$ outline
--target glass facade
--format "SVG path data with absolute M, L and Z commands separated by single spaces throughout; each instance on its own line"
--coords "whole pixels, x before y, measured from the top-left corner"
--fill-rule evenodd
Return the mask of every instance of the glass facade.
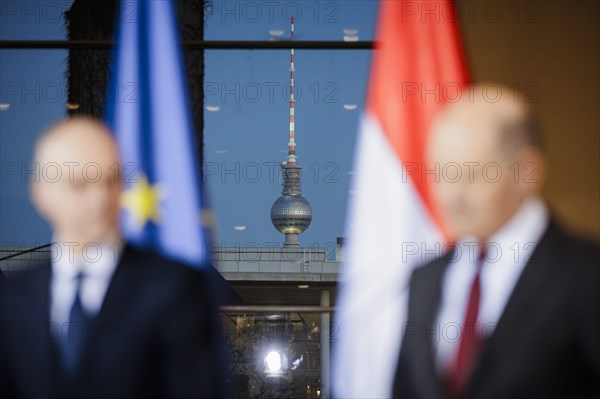
M 296 152 L 302 175 L 302 192 L 314 211 L 311 225 L 299 238 L 301 248 L 293 253 L 280 251 L 285 237 L 272 225 L 270 209 L 281 193 L 281 164 L 286 158 L 289 137 L 290 101 L 290 48 L 251 50 L 224 46 L 218 50 L 185 49 L 188 59 L 188 76 L 201 76 L 202 88 L 192 88 L 194 106 L 202 106 L 202 131 L 198 133 L 206 191 L 216 219 L 213 248 L 215 264 L 242 299 L 243 306 L 221 308 L 222 327 L 232 373 L 231 386 L 238 398 L 327 397 L 322 391 L 323 363 L 328 370 L 330 345 L 336 340 L 331 306 L 335 301 L 345 213 L 348 197 L 356 132 L 365 96 L 371 51 L 363 49 L 295 50 L 295 128 Z M 107 67 L 106 44 L 79 49 L 70 48 L 69 29 L 65 16 L 78 1 L 2 1 L 0 41 L 31 41 L 27 47 L 0 48 L 0 156 L 2 164 L 0 215 L 0 264 L 7 277 L 21 272 L 49 254 L 49 247 L 20 253 L 50 243 L 51 231 L 29 202 L 29 185 L 33 179 L 47 178 L 52 171 L 32 165 L 33 146 L 41 131 L 69 115 L 103 109 L 96 96 Z M 340 44 L 373 40 L 377 1 L 282 2 L 204 1 L 204 24 L 182 17 L 182 32 L 203 25 L 206 41 L 257 41 L 268 47 L 276 41 L 290 41 L 290 19 L 295 16 L 295 41 L 333 41 Z M 94 31 L 108 15 L 87 15 L 81 7 L 77 18 L 95 20 L 94 27 L 74 26 L 78 39 L 105 39 L 111 31 Z M 61 41 L 55 49 L 44 48 L 46 40 Z M 287 178 L 296 179 L 300 169 L 295 169 Z M 187 39 L 202 39 L 188 32 Z M 251 257 L 254 252 L 260 252 L 260 260 Z

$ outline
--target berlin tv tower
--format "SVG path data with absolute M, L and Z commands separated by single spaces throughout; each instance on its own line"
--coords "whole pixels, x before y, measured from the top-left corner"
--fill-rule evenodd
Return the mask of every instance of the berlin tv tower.
M 295 119 L 294 74 L 295 70 L 294 61 L 294 48 L 291 49 L 290 70 L 290 91 L 289 114 L 290 124 L 287 162 L 281 162 L 282 186 L 282 194 L 274 203 L 271 209 L 271 219 L 273 224 L 278 231 L 285 235 L 284 247 L 299 247 L 298 236 L 308 228 L 312 219 L 312 210 L 310 204 L 301 194 L 301 171 L 302 167 L 297 164 L 295 136 Z M 292 15 L 291 22 L 291 40 L 294 41 L 294 18 Z

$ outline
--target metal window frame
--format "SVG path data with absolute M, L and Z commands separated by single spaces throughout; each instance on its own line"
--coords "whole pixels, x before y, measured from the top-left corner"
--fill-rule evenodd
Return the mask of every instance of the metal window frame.
M 376 48 L 376 41 L 370 41 L 344 42 L 338 41 L 223 41 L 190 40 L 181 42 L 184 47 L 194 49 L 217 50 L 257 50 L 261 49 L 270 50 L 295 49 L 318 50 L 371 50 Z M 115 42 L 111 40 L 0 40 L 0 49 L 13 49 L 17 50 L 34 49 L 94 49 L 103 50 L 110 49 L 114 46 Z

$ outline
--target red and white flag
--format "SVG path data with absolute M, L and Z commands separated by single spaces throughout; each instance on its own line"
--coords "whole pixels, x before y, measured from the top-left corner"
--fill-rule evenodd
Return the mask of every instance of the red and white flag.
M 448 102 L 459 100 L 467 80 L 467 73 L 452 3 L 448 1 L 382 1 L 380 5 L 377 36 L 378 46 L 373 55 L 366 110 L 362 120 L 357 143 L 354 178 L 347 225 L 348 246 L 346 250 L 336 322 L 336 343 L 333 355 L 332 392 L 338 398 L 389 398 L 391 394 L 406 313 L 408 281 L 414 267 L 439 255 L 445 242 L 443 229 L 433 211 L 426 178 L 432 179 L 437 171 L 424 168 L 424 152 L 430 126 L 435 114 Z

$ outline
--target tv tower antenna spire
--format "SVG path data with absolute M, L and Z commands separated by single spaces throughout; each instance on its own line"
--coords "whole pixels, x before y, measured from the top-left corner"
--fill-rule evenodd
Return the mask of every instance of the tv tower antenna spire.
M 290 127 L 288 149 L 288 164 L 296 164 L 295 145 L 295 131 L 294 116 L 295 108 L 294 85 L 295 85 L 294 76 L 295 69 L 294 62 L 294 49 L 292 46 L 290 56 L 290 96 L 289 107 Z M 291 18 L 291 40 L 294 41 L 294 15 Z

